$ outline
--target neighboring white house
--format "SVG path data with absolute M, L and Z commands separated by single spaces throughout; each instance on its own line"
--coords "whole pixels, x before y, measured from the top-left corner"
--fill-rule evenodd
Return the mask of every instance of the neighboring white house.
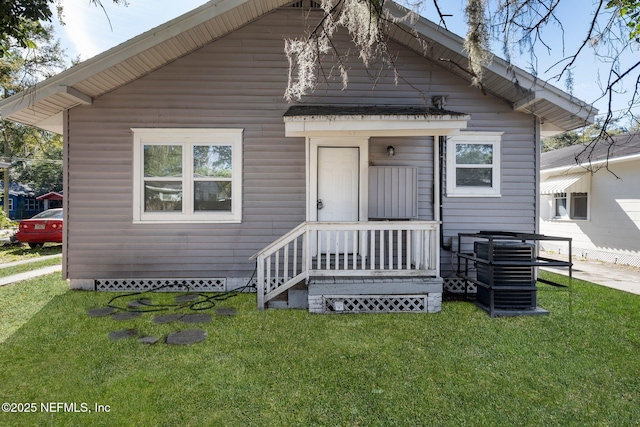
M 584 145 L 572 146 L 541 154 L 541 195 L 540 230 L 543 234 L 573 238 L 573 254 L 581 257 L 628 265 L 640 266 L 640 133 L 617 135 L 612 150 L 607 142 L 598 143 L 593 151 L 586 152 Z M 544 249 L 564 250 L 547 245 Z M 594 173 L 588 170 L 589 163 Z

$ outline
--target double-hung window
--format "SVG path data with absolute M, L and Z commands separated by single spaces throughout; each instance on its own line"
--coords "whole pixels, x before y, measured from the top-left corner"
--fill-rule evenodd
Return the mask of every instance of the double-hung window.
M 133 214 L 134 222 L 240 222 L 242 218 L 242 129 L 147 129 L 135 128 L 134 133 L 134 193 Z
M 501 196 L 500 175 L 500 142 L 502 133 L 488 132 L 462 132 L 461 134 L 450 138 L 447 143 L 447 197 L 497 197 Z
M 553 219 L 568 219 L 585 220 L 589 218 L 589 195 L 586 193 L 570 193 L 569 197 L 566 193 L 553 193 Z
M 584 220 L 588 220 L 588 193 L 584 192 L 571 192 L 569 198 L 565 192 L 561 193 L 553 193 L 553 206 L 554 212 L 553 219 L 561 219 Z
M 571 219 L 582 220 L 588 220 L 588 194 L 585 192 L 571 192 L 570 215 Z
M 39 206 L 39 201 L 35 199 L 33 199 L 29 198 L 31 199 L 26 199 L 26 203 L 25 201 L 27 211 L 33 211 L 38 210 Z
M 553 193 L 554 218 L 559 219 L 564 218 L 568 218 L 567 204 L 567 200 L 566 193 Z

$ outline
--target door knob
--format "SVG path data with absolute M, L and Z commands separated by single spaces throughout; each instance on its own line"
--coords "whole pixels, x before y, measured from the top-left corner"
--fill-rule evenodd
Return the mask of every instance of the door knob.
M 323 205 L 322 199 L 318 199 L 317 204 L 317 208 L 318 210 L 322 210 L 324 206 Z

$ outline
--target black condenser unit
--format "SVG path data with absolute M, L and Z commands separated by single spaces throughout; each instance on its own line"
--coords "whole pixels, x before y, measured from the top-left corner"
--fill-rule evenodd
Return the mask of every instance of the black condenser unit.
M 478 281 L 486 285 L 477 287 L 477 302 L 487 307 L 491 306 L 491 295 L 493 291 L 493 308 L 499 310 L 520 310 L 536 308 L 536 282 L 533 264 L 535 260 L 535 248 L 533 244 L 518 242 L 481 242 L 474 242 L 474 251 L 478 259 L 486 260 L 486 263 L 481 261 L 476 263 Z

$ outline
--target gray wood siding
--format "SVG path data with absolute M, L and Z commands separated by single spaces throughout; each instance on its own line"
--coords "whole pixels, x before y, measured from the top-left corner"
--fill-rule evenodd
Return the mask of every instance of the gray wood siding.
M 154 72 L 95 100 L 93 105 L 76 107 L 69 111 L 68 134 L 68 171 L 66 192 L 68 221 L 67 274 L 70 279 L 181 277 L 249 277 L 254 267 L 249 257 L 305 219 L 305 143 L 303 138 L 285 138 L 282 116 L 289 107 L 283 97 L 287 76 L 287 62 L 283 52 L 283 36 L 300 35 L 304 26 L 300 11 L 281 10 L 268 15 Z M 383 70 L 375 84 L 355 59 L 351 64 L 349 88 L 343 92 L 340 81 L 320 84 L 315 94 L 302 100 L 306 104 L 421 105 L 424 99 L 413 87 L 419 87 L 426 95 L 448 95 L 447 109 L 471 114 L 470 130 L 502 131 L 502 197 L 498 199 L 445 199 L 444 224 L 445 236 L 454 236 L 460 231 L 494 228 L 533 231 L 535 219 L 535 180 L 533 120 L 530 116 L 514 113 L 504 101 L 481 93 L 439 66 L 400 46 L 394 46 L 402 75 L 410 84 L 393 85 L 391 72 Z M 133 135 L 130 129 L 145 127 L 220 127 L 243 128 L 243 211 L 242 224 L 133 224 Z M 419 219 L 433 219 L 433 138 L 372 138 L 370 145 L 370 162 L 377 165 L 419 166 Z M 395 145 L 398 154 L 391 159 L 386 156 L 386 145 Z

